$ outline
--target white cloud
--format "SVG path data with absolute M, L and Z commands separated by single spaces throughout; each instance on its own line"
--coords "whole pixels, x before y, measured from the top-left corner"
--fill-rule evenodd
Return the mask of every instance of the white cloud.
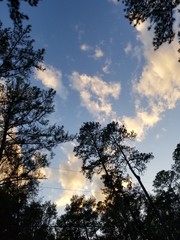
M 97 60 L 103 57 L 104 56 L 104 52 L 102 50 L 99 46 L 96 46 L 94 47 L 84 43 L 80 45 L 80 47 L 81 51 L 91 53 L 87 56 L 93 58 L 96 60 Z
M 89 112 L 99 121 L 103 121 L 110 117 L 112 118 L 115 114 L 112 109 L 112 105 L 110 102 L 110 98 L 118 99 L 120 93 L 121 87 L 120 83 L 108 83 L 104 81 L 100 78 L 96 76 L 92 76 L 92 77 L 85 74 L 80 74 L 77 72 L 73 72 L 71 76 L 71 82 L 72 86 L 75 90 L 79 91 L 82 103 L 82 105 L 86 107 Z
M 138 25 L 137 29 L 138 31 L 138 39 L 142 42 L 143 51 L 145 62 L 139 81 L 134 81 L 134 91 L 137 95 L 138 103 L 135 107 L 136 107 L 136 114 L 133 118 L 124 116 L 123 120 L 129 128 L 133 129 L 139 134 L 139 138 L 143 137 L 147 129 L 154 126 L 157 122 L 161 120 L 163 114 L 166 110 L 175 108 L 177 103 L 180 99 L 180 83 L 179 79 L 180 73 L 180 66 L 178 62 L 178 53 L 177 51 L 179 47 L 177 40 L 170 44 L 166 43 L 161 46 L 157 51 L 154 51 L 152 44 L 152 40 L 153 36 L 152 32 L 147 30 L 147 22 L 142 24 Z
M 78 24 L 74 26 L 74 30 L 77 32 L 79 41 L 81 41 L 82 37 L 84 34 L 85 33 L 83 29 L 84 29 L 84 25 L 85 24 L 82 23 Z
M 125 53 L 128 54 L 132 51 L 132 44 L 130 43 L 128 43 L 126 47 L 124 49 Z
M 64 86 L 62 80 L 62 75 L 61 71 L 57 69 L 50 65 L 44 65 L 45 70 L 43 71 L 38 70 L 35 72 L 35 76 L 38 80 L 42 81 L 42 83 L 46 86 L 50 88 L 52 88 L 57 91 L 57 93 L 61 98 L 65 99 L 67 95 L 67 91 Z
M 165 130 L 167 129 L 163 128 L 159 131 L 161 132 L 156 134 L 156 139 L 158 139 L 162 137 L 162 135 L 167 131 Z
M 119 3 L 118 0 L 107 0 L 110 2 L 116 5 Z
M 94 51 L 94 56 L 93 54 L 94 59 L 98 59 L 103 57 L 104 56 L 104 52 L 98 47 L 96 47 Z
M 91 49 L 91 47 L 90 46 L 86 44 L 82 44 L 80 47 L 81 50 L 83 51 L 87 51 Z
M 142 48 L 138 46 L 134 46 L 133 48 L 133 45 L 129 42 L 124 49 L 125 54 L 128 55 L 132 56 L 132 57 L 137 59 L 139 64 L 140 62 L 141 64 L 142 54 Z
M 110 73 L 111 60 L 107 59 L 106 59 L 104 67 L 103 66 L 102 71 L 106 74 Z

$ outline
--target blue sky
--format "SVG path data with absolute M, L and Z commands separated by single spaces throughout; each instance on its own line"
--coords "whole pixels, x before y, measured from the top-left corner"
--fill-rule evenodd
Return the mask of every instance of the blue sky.
M 165 44 L 157 51 L 153 50 L 152 41 L 153 33 L 147 30 L 147 22 L 134 29 L 124 17 L 121 5 L 112 0 L 42 0 L 37 8 L 24 7 L 29 16 L 32 27 L 32 36 L 35 40 L 35 46 L 46 50 L 44 64 L 46 68 L 46 72 L 36 72 L 32 78 L 33 83 L 41 87 L 52 87 L 58 92 L 55 101 L 56 112 L 51 116 L 51 121 L 63 124 L 70 133 L 76 133 L 84 121 L 99 121 L 103 124 L 116 120 L 125 123 L 128 129 L 132 129 L 137 132 L 138 138 L 135 144 L 140 151 L 153 153 L 155 157 L 149 165 L 143 178 L 145 185 L 150 191 L 155 174 L 162 169 L 169 169 L 172 163 L 172 153 L 179 142 L 180 130 L 179 120 L 180 114 L 180 68 L 177 51 L 179 45 L 175 40 L 171 45 Z M 100 182 L 97 176 L 91 184 L 79 173 L 81 162 L 73 156 L 72 150 L 75 143 L 66 143 L 56 148 L 56 155 L 50 167 L 46 172 L 48 179 L 41 186 L 41 193 L 45 198 L 56 202 L 58 207 L 63 208 L 73 194 L 79 194 L 83 193 L 92 194 L 100 198 Z M 8 20 L 3 7 L 0 11 L 2 21 Z

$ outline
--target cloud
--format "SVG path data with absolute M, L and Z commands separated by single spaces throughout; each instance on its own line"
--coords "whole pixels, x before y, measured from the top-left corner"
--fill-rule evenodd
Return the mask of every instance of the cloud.
M 123 123 L 124 121 L 129 131 L 133 131 L 132 130 L 137 133 L 137 140 L 142 140 L 142 138 L 144 138 L 146 132 L 149 128 L 154 126 L 160 119 L 160 115 L 161 111 L 157 108 L 154 107 L 154 109 L 152 108 L 149 112 L 146 110 L 143 111 L 143 109 L 137 109 L 136 114 L 136 115 L 134 118 L 125 116 L 123 118 Z
M 110 2 L 116 5 L 119 3 L 118 0 L 108 0 L 108 2 Z
M 155 52 L 152 45 L 153 33 L 147 30 L 148 23 L 144 23 L 137 26 L 138 33 L 138 39 L 142 44 L 143 52 L 143 56 L 145 59 L 145 64 L 142 71 L 141 75 L 138 81 L 133 81 L 133 89 L 136 96 L 136 104 L 135 106 L 136 114 L 133 118 L 125 116 L 124 115 L 123 119 L 126 124 L 128 128 L 133 129 L 139 134 L 139 138 L 143 138 L 147 130 L 155 125 L 159 121 L 161 120 L 165 111 L 175 108 L 177 103 L 180 99 L 180 83 L 179 79 L 180 73 L 180 66 L 178 62 L 178 53 L 177 51 L 179 47 L 177 39 L 174 40 L 171 44 L 165 43 Z
M 98 47 L 96 47 L 94 51 L 94 53 L 93 58 L 96 59 L 102 58 L 104 56 L 104 52 Z
M 77 72 L 73 72 L 70 78 L 71 80 L 72 88 L 73 88 L 79 92 L 81 99 L 82 105 L 86 107 L 89 112 L 99 121 L 103 121 L 107 119 L 108 117 L 112 117 L 116 114 L 115 113 L 112 109 L 112 105 L 110 102 L 110 98 L 118 99 L 120 93 L 121 87 L 120 83 L 107 83 L 97 76 L 89 76 L 85 74 L 80 74 Z
M 48 181 L 52 182 L 57 181 L 58 177 L 59 179 L 59 174 L 57 170 L 58 169 L 54 169 L 50 167 L 45 167 L 47 168 L 41 168 L 41 172 L 48 180 Z
M 78 37 L 79 40 L 80 42 L 84 34 L 85 33 L 83 29 L 84 29 L 84 25 L 85 24 L 81 23 L 74 26 L 74 28 L 75 31 L 78 35 Z
M 132 57 L 137 59 L 139 64 L 140 62 L 141 64 L 142 54 L 142 48 L 138 46 L 137 46 L 132 47 L 134 46 L 130 43 L 128 43 L 124 49 L 125 54 L 128 55 L 132 56 Z
M 81 171 L 81 161 L 77 158 L 75 157 L 73 153 L 73 149 L 75 145 L 73 142 L 69 142 L 71 143 L 66 143 L 62 145 L 61 149 L 64 154 L 67 158 L 65 162 L 60 165 L 59 176 L 59 182 L 64 190 L 64 192 L 56 202 L 57 206 L 60 207 L 70 202 L 70 200 L 71 196 L 77 194 L 79 195 L 83 193 L 83 190 L 87 189 L 87 186 L 88 182 L 80 171 Z
M 110 61 L 112 60 L 106 59 L 105 64 L 102 69 L 102 70 L 105 74 L 109 74 L 110 72 L 110 67 L 112 62 Z
M 124 51 L 127 55 L 128 54 L 132 51 L 132 44 L 130 43 L 129 42 L 125 48 L 124 47 Z
M 81 44 L 80 47 L 81 51 L 85 52 L 89 52 L 90 54 L 87 56 L 96 60 L 97 60 L 103 57 L 104 56 L 104 52 L 102 50 L 99 46 L 94 47 L 89 45 L 85 43 Z
M 162 135 L 167 131 L 165 130 L 167 129 L 163 128 L 159 131 L 161 132 L 156 134 L 156 138 L 157 140 L 162 137 Z
M 62 80 L 62 75 L 61 71 L 57 69 L 50 65 L 44 65 L 45 70 L 43 71 L 38 70 L 35 72 L 35 76 L 38 80 L 42 81 L 43 84 L 47 87 L 52 88 L 57 91 L 57 93 L 61 98 L 65 99 L 67 96 L 67 91 L 64 86 Z
M 82 44 L 80 47 L 81 50 L 83 51 L 87 51 L 91 49 L 91 47 L 90 46 L 86 44 Z
M 56 200 L 57 207 L 61 207 L 64 206 L 69 203 L 72 196 L 73 195 L 81 195 L 86 192 L 86 195 L 93 195 L 98 199 L 102 198 L 101 189 L 100 191 L 101 183 L 97 180 L 97 176 L 95 179 L 96 180 L 92 183 L 84 177 L 84 175 L 80 172 L 81 170 L 82 161 L 76 157 L 74 155 L 73 151 L 75 144 L 74 142 L 70 142 L 62 145 L 61 149 L 66 157 L 67 158 L 65 162 L 60 165 L 59 176 L 59 182 L 64 190 L 63 194 L 61 195 L 59 199 Z

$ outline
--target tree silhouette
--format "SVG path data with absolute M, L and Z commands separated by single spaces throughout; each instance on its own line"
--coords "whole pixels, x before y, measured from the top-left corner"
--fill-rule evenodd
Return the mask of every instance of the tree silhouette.
M 29 82 L 18 78 L 17 80 L 7 81 L 7 80 L 0 84 L 0 89 L 1 101 L 0 105 L 1 109 L 0 119 L 1 118 L 0 128 L 1 132 L 0 151 L 0 167 L 5 176 L 0 178 L 2 182 L 15 179 L 28 179 L 36 175 L 42 167 L 48 166 L 49 160 L 53 155 L 52 149 L 57 146 L 57 144 L 61 143 L 69 139 L 67 134 L 64 131 L 62 126 L 51 125 L 49 124 L 48 115 L 54 111 L 53 100 L 55 93 L 55 91 L 51 89 L 47 90 L 41 90 L 37 87 L 31 86 Z
M 82 161 L 82 170 L 87 178 L 91 179 L 94 173 L 101 174 L 101 178 L 106 187 L 112 190 L 112 196 L 114 196 L 118 199 L 119 203 L 121 199 L 118 195 L 122 193 L 122 183 L 125 178 L 128 183 L 127 173 L 131 173 L 135 178 L 141 187 L 154 215 L 159 221 L 160 225 L 162 229 L 161 234 L 167 239 L 173 239 L 170 232 L 169 232 L 164 223 L 160 213 L 146 189 L 143 184 L 140 177 L 143 173 L 149 160 L 153 157 L 151 153 L 141 153 L 130 144 L 131 141 L 135 139 L 136 135 L 134 132 L 128 132 L 124 125 L 120 126 L 117 122 L 113 122 L 102 128 L 99 123 L 90 122 L 86 122 L 80 129 L 79 136 L 78 134 L 77 139 L 78 145 L 74 148 L 75 156 L 79 157 Z M 129 226 L 129 233 L 133 234 L 134 230 L 133 230 L 128 217 L 126 209 L 125 211 L 123 206 L 121 209 L 120 219 L 123 218 L 125 226 L 127 223 Z M 130 211 L 132 219 L 134 218 L 133 214 L 134 213 Z M 119 182 L 119 187 L 117 187 L 117 182 Z
M 12 0 L 14 1 L 10 0 L 7 0 L 7 5 L 9 9 L 9 13 L 10 17 L 15 25 L 17 25 L 22 26 L 22 22 L 23 20 L 27 20 L 29 19 L 28 15 L 24 14 L 21 10 L 20 8 L 21 8 L 22 3 L 28 3 L 29 5 L 29 6 L 33 7 L 38 5 L 39 1 L 40 0 Z M 3 2 L 3 0 L 0 0 L 0 2 Z
M 31 26 L 23 27 L 16 26 L 11 29 L 9 28 L 3 28 L 2 22 L 0 25 L 0 42 L 1 46 L 0 53 L 0 77 L 4 79 L 8 79 L 12 81 L 18 77 L 21 78 L 29 78 L 33 73 L 35 69 L 39 69 L 43 70 L 41 63 L 43 61 L 44 53 L 44 49 L 35 50 L 33 45 L 35 41 L 30 38 Z
M 86 199 L 84 195 L 82 196 L 76 196 L 76 195 L 71 198 L 71 203 L 68 205 L 66 205 L 65 212 L 65 214 L 61 215 L 59 219 L 57 221 L 57 240 L 69 239 L 72 240 L 78 239 L 83 240 L 98 239 L 97 235 L 96 233 L 99 228 L 98 219 L 98 215 L 95 209 L 96 205 L 95 199 L 92 197 Z
M 135 26 L 144 21 L 149 20 L 149 29 L 153 29 L 154 30 L 154 34 L 153 43 L 155 49 L 157 49 L 165 42 L 171 43 L 174 40 L 176 33 L 180 39 L 180 31 L 176 30 L 175 30 L 173 25 L 175 20 L 175 12 L 180 12 L 177 8 L 180 3 L 179 0 L 173 0 L 175 1 L 168 0 L 164 1 L 154 0 L 144 0 L 140 1 L 136 0 L 121 0 L 124 5 L 124 10 L 126 18 L 128 18 L 131 24 Z
M 55 205 L 48 202 L 42 203 L 39 201 L 28 201 L 31 199 L 27 199 L 27 196 L 24 196 L 22 192 L 21 193 L 17 192 L 17 189 L 12 189 L 8 190 L 6 186 L 0 188 L 0 236 L 2 240 L 18 240 L 22 239 L 33 240 L 44 239 L 51 240 L 55 240 L 55 234 L 54 227 L 56 219 L 57 214 L 56 210 Z

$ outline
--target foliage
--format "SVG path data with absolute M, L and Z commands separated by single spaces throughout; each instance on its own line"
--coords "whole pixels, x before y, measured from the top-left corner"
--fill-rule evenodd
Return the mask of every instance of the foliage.
M 15 23 L 13 28 L 3 28 L 0 23 L 0 42 L 1 46 L 0 55 L 0 174 L 0 233 L 1 239 L 42 239 L 53 240 L 55 236 L 53 223 L 56 217 L 56 211 L 55 206 L 48 202 L 42 203 L 35 200 L 38 188 L 38 180 L 44 178 L 44 176 L 41 171 L 42 167 L 48 166 L 53 156 L 53 149 L 60 143 L 73 139 L 64 131 L 63 126 L 59 126 L 55 124 L 50 124 L 50 116 L 54 111 L 54 102 L 55 91 L 51 89 L 44 90 L 32 85 L 29 80 L 35 70 L 42 70 L 41 63 L 43 59 L 44 50 L 34 50 L 33 41 L 30 36 L 30 25 L 23 29 L 21 21 L 25 16 L 21 14 L 14 18 Z M 8 1 L 12 11 L 19 11 L 19 1 Z M 27 1 L 34 6 L 35 1 Z
M 18 78 L 13 81 L 5 81 L 0 84 L 0 90 L 1 100 L 0 104 L 1 110 L 0 118 L 1 118 L 0 128 L 1 132 L 0 151 L 0 167 L 5 176 L 0 181 L 6 181 L 10 178 L 15 177 L 15 180 L 20 179 L 24 179 L 32 177 L 43 167 L 48 166 L 49 161 L 48 158 L 53 156 L 52 149 L 57 146 L 57 144 L 61 143 L 69 139 L 67 134 L 64 131 L 62 126 L 51 125 L 49 124 L 48 115 L 54 111 L 53 100 L 55 93 L 55 91 L 51 89 L 47 90 L 42 90 L 34 86 L 32 87 L 29 82 Z
M 21 12 L 20 8 L 22 4 L 23 3 L 27 3 L 31 6 L 34 7 L 32 6 L 37 6 L 39 2 L 39 0 L 7 0 L 7 5 L 9 9 L 9 13 L 10 17 L 13 21 L 15 25 L 22 25 L 23 20 L 26 20 L 30 18 L 27 15 L 22 12 Z M 1 3 L 4 0 L 0 0 Z
M 97 239 L 97 235 L 96 233 L 99 228 L 98 219 L 98 215 L 95 209 L 96 205 L 95 200 L 92 196 L 88 199 L 86 199 L 84 195 L 79 197 L 75 195 L 71 198 L 71 202 L 70 205 L 66 205 L 65 212 L 66 213 L 60 216 L 60 217 L 57 221 L 57 240 L 69 239 L 72 240 L 78 239 L 82 240 L 87 239 L 87 240 L 92 239 Z
M 146 168 L 146 165 L 152 157 L 152 154 L 140 153 L 138 150 L 131 146 L 131 141 L 135 139 L 136 135 L 134 132 L 128 132 L 124 125 L 120 126 L 117 122 L 113 122 L 104 127 L 103 127 L 99 123 L 89 122 L 83 124 L 77 137 L 78 145 L 74 149 L 75 155 L 81 159 L 82 159 L 82 171 L 90 180 L 94 174 L 100 174 L 105 186 L 104 193 L 109 193 L 108 200 L 116 202 L 117 218 L 119 218 L 119 222 L 123 222 L 122 226 L 132 237 L 138 239 L 137 236 L 132 228 L 131 218 L 136 220 L 136 218 L 129 204 L 126 210 L 125 205 L 125 195 L 122 182 L 126 181 L 129 189 L 131 189 L 130 179 L 128 175 L 130 173 L 136 178 L 140 185 L 151 206 L 154 207 L 149 195 L 146 190 L 138 174 L 142 174 Z M 134 224 L 138 223 L 134 220 Z M 117 205 L 118 202 L 121 205 Z
M 143 1 L 135 0 L 122 0 L 122 4 L 123 3 L 125 7 L 124 8 L 125 16 L 129 19 L 130 23 L 136 26 L 138 24 L 147 20 L 149 20 L 149 29 L 153 28 L 154 32 L 153 44 L 155 48 L 156 49 L 157 49 L 165 42 L 171 43 L 174 39 L 176 33 L 173 24 L 175 20 L 175 18 L 174 14 L 178 5 L 180 4 L 179 0 L 168 0 L 164 1 L 154 0 L 141 0 Z
M 80 129 L 79 136 L 78 134 L 77 139 L 78 145 L 74 149 L 75 155 L 81 159 L 82 159 L 82 170 L 87 178 L 91 179 L 94 173 L 101 174 L 103 181 L 105 185 L 109 184 L 115 193 L 115 181 L 113 184 L 113 174 L 117 180 L 117 175 L 122 180 L 126 179 L 127 174 L 130 173 L 140 181 L 140 176 L 136 174 L 136 170 L 138 174 L 143 174 L 144 170 L 146 169 L 146 165 L 152 157 L 153 157 L 151 153 L 141 153 L 136 149 L 130 145 L 130 142 L 135 139 L 136 135 L 134 132 L 128 132 L 124 125 L 120 126 L 115 122 L 110 123 L 105 127 L 101 127 L 100 123 L 86 122 Z
M 25 239 L 30 240 L 41 239 L 54 240 L 55 238 L 54 228 L 54 224 L 56 217 L 56 212 L 55 205 L 48 202 L 42 203 L 39 201 L 27 201 L 27 199 L 23 194 L 19 192 L 15 189 L 8 190 L 7 186 L 0 188 L 0 235 L 2 240 L 14 240 Z
M 2 22 L 0 24 L 0 43 L 1 47 L 0 52 L 0 78 L 7 79 L 14 81 L 17 77 L 22 78 L 29 78 L 35 69 L 43 70 L 41 63 L 43 60 L 44 53 L 44 49 L 35 50 L 33 45 L 35 41 L 30 38 L 31 27 L 29 26 L 23 28 L 19 26 L 16 26 L 11 29 L 9 28 L 3 28 Z

